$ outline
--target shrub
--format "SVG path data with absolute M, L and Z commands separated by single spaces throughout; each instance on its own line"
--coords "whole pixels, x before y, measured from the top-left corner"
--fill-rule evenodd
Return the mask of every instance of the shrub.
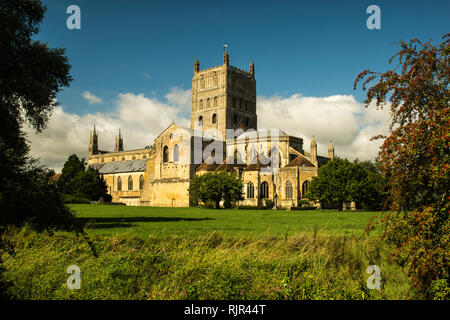
M 112 196 L 110 194 L 106 194 L 104 195 L 99 199 L 101 199 L 103 203 L 111 203 L 112 201 Z
M 314 206 L 306 206 L 304 207 L 291 207 L 291 210 L 297 211 L 304 210 L 314 210 L 318 208 Z
M 270 208 L 262 206 L 258 206 L 242 205 L 244 206 L 239 206 L 238 209 L 247 210 L 266 210 Z
M 67 194 L 63 196 L 63 202 L 66 204 L 89 204 L 91 203 L 89 199 L 75 195 L 73 195 Z
M 300 199 L 302 200 L 298 200 L 298 207 L 304 207 L 309 205 L 309 201 L 304 199 Z
M 268 199 L 266 199 L 265 202 L 265 206 L 270 209 L 272 209 L 274 206 L 274 202 L 272 200 Z

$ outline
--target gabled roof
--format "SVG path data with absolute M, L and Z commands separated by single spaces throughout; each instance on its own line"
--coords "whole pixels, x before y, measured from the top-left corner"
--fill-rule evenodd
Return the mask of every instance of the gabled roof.
M 212 171 L 216 169 L 219 165 L 211 160 L 211 157 L 208 158 L 208 159 L 195 169 L 197 170 L 195 171 Z M 209 163 L 209 164 L 207 163 L 208 161 Z
M 112 162 L 103 163 L 95 164 L 91 164 L 88 166 L 99 170 L 99 173 L 104 174 L 120 173 L 131 172 L 144 172 L 146 167 L 146 159 L 138 159 L 136 160 L 131 160 Z
M 246 131 L 238 136 L 237 139 L 254 138 L 258 138 L 265 137 L 269 138 L 278 131 L 277 137 L 284 137 L 289 136 L 287 133 L 282 130 L 278 129 L 261 129 L 255 130 L 251 129 L 251 130 Z M 234 139 L 234 137 L 232 138 L 226 140 L 230 140 Z
M 234 168 L 243 168 L 247 165 L 244 163 L 238 163 L 237 159 L 233 159 L 230 157 L 229 157 L 221 163 L 215 170 L 216 171 L 226 170 L 228 171 L 233 169 Z
M 306 157 L 300 154 L 294 159 L 287 164 L 286 167 L 304 166 L 309 167 L 315 167 Z
M 170 128 L 173 126 L 179 127 L 178 124 L 177 126 L 173 120 L 170 125 L 159 134 L 154 140 L 154 141 L 158 139 L 161 136 Z

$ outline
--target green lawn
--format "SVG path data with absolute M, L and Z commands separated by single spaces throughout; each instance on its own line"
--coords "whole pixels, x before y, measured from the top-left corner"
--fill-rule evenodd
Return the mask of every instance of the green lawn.
M 333 210 L 292 211 L 278 210 L 247 210 L 229 209 L 179 208 L 138 207 L 115 205 L 94 205 L 79 204 L 70 206 L 78 218 L 88 222 L 88 233 L 102 235 L 129 234 L 138 236 L 147 235 L 197 235 L 217 231 L 228 234 L 233 234 L 291 235 L 300 232 L 313 232 L 316 228 L 318 233 L 332 235 L 360 235 L 364 233 L 364 228 L 373 216 L 380 214 L 376 212 L 340 212 Z
M 11 285 L 7 294 L 16 299 L 192 299 L 236 299 L 253 300 L 292 299 L 296 300 L 327 299 L 405 299 L 408 293 L 409 281 L 407 270 L 389 263 L 390 247 L 376 237 L 364 235 L 364 228 L 375 212 L 340 212 L 328 210 L 304 211 L 242 210 L 223 210 L 192 208 L 164 208 L 105 205 L 71 205 L 78 218 L 88 222 L 89 240 L 73 232 L 58 231 L 54 233 L 34 231 L 27 226 L 21 228 L 9 227 L 3 236 L 14 246 L 14 254 L 4 253 L 2 257 L 6 271 L 2 274 Z M 81 290 L 68 290 L 66 268 L 72 265 L 78 266 L 82 272 Z M 371 265 L 380 266 L 382 290 L 368 290 L 366 268 Z

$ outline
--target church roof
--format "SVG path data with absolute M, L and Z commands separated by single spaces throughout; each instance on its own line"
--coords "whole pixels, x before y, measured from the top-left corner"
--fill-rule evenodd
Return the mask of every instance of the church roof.
M 95 164 L 90 164 L 89 166 L 95 169 L 98 169 L 101 174 L 123 173 L 128 172 L 141 172 L 145 171 L 146 165 L 146 159 L 139 159 L 135 160 L 128 160 L 124 161 L 110 162 Z
M 261 138 L 266 137 L 268 138 L 277 136 L 278 137 L 286 137 L 286 136 L 290 137 L 287 133 L 282 130 L 278 129 L 263 129 L 253 130 L 253 129 L 244 132 L 238 136 L 236 137 L 237 139 L 254 138 Z M 235 138 L 228 139 L 226 140 L 231 140 Z
M 239 168 L 239 167 L 243 168 L 247 165 L 244 163 L 239 163 L 243 160 L 241 159 L 239 157 L 239 154 L 238 157 L 239 159 L 233 159 L 230 157 L 229 157 L 218 166 L 215 170 L 218 171 L 226 170 L 229 171 L 235 168 Z
M 314 163 L 313 165 L 306 157 L 302 155 L 298 155 L 296 158 L 289 162 L 286 166 L 287 167 L 301 166 L 314 167 Z
M 212 171 L 216 169 L 219 165 L 216 163 L 212 163 L 208 164 L 207 162 L 203 162 L 201 165 L 196 168 L 196 171 Z

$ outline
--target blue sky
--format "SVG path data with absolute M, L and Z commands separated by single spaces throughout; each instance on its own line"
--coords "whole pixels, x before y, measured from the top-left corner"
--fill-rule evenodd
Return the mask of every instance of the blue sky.
M 450 1 L 259 1 L 158 1 L 120 0 L 109 1 L 95 0 L 43 0 L 48 9 L 38 38 L 54 47 L 65 47 L 71 64 L 74 82 L 57 97 L 66 110 L 78 114 L 89 112 L 105 112 L 113 109 L 119 93 L 130 92 L 164 100 L 164 96 L 174 86 L 185 90 L 190 89 L 194 59 L 199 58 L 201 69 L 221 64 L 222 44 L 228 44 L 231 64 L 241 68 L 247 68 L 251 58 L 256 66 L 257 94 L 264 96 L 301 94 L 305 96 L 323 97 L 337 94 L 354 95 L 359 102 L 365 97 L 362 91 L 353 91 L 352 84 L 357 74 L 365 68 L 382 71 L 388 67 L 387 60 L 399 48 L 395 43 L 402 39 L 418 38 L 438 42 L 443 34 L 449 31 Z M 67 30 L 66 25 L 66 7 L 76 3 L 81 9 L 81 30 Z M 366 8 L 373 3 L 381 8 L 381 30 L 369 30 L 366 26 Z M 82 95 L 86 90 L 102 98 L 103 104 L 89 105 Z
M 43 0 L 48 10 L 37 38 L 54 47 L 63 47 L 73 67 L 71 73 L 75 80 L 57 96 L 61 106 L 56 108 L 45 131 L 39 135 L 27 128 L 32 155 L 41 159 L 42 164 L 59 170 L 69 154 L 76 153 L 81 157 L 87 157 L 89 133 L 95 123 L 99 136 L 99 148 L 112 151 L 114 139 L 121 127 L 124 138 L 124 149 L 132 149 L 152 145 L 155 138 L 173 121 L 182 126 L 189 126 L 191 84 L 195 58 L 199 59 L 201 69 L 222 64 L 223 45 L 228 44 L 231 64 L 242 69 L 248 68 L 250 60 L 254 60 L 256 72 L 258 128 L 279 128 L 291 135 L 304 138 L 304 148 L 308 150 L 311 137 L 315 135 L 319 155 L 326 155 L 329 140 L 333 140 L 337 156 L 353 159 L 374 160 L 382 141 L 371 141 L 371 136 L 388 133 L 389 109 L 378 111 L 373 107 L 367 109 L 363 107 L 364 91 L 353 91 L 353 82 L 358 73 L 368 68 L 377 71 L 389 70 L 388 60 L 399 49 L 398 41 L 415 38 L 440 44 L 442 35 L 450 31 L 450 1 L 367 1 L 363 0 L 331 1 L 211 1 L 77 0 Z M 81 30 L 70 30 L 66 28 L 67 7 L 74 4 L 81 8 Z M 381 10 L 381 30 L 369 30 L 365 24 L 369 16 L 365 10 L 371 5 L 378 5 Z

